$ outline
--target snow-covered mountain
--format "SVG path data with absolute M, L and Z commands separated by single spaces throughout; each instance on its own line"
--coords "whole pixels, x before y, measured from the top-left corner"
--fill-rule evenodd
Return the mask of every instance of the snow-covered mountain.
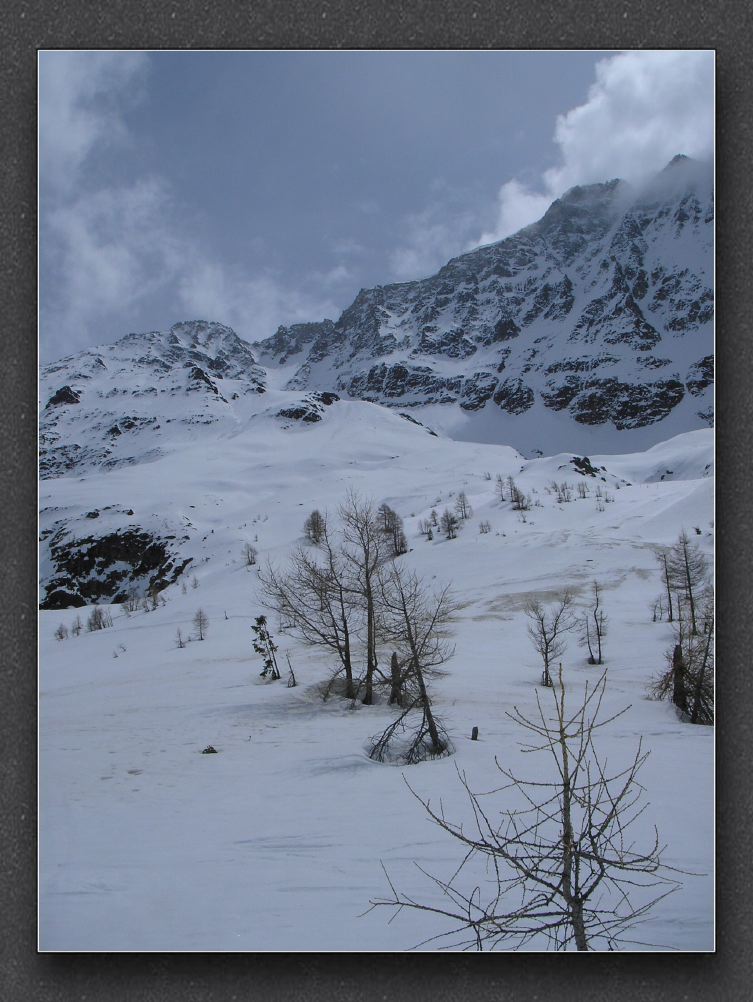
M 197 322 L 176 324 L 167 332 L 130 333 L 113 344 L 81 352 L 42 368 L 40 380 L 40 469 L 42 477 L 55 476 L 71 471 L 78 473 L 95 468 L 109 469 L 158 457 L 171 442 L 195 440 L 198 429 L 211 424 L 218 433 L 236 428 L 243 406 L 234 409 L 232 402 L 265 392 L 265 372 L 257 365 L 250 347 L 229 328 L 217 323 Z
M 281 568 L 304 539 L 303 521 L 316 508 L 333 520 L 348 491 L 390 506 L 403 520 L 408 551 L 396 558 L 434 590 L 450 584 L 459 603 L 451 627 L 455 649 L 431 696 L 450 739 L 452 756 L 410 767 L 410 788 L 472 824 L 456 767 L 481 791 L 500 787 L 499 761 L 540 782 L 548 781 L 547 763 L 523 750 L 510 709 L 538 713 L 541 665 L 527 633 L 526 605 L 533 596 L 547 605 L 568 590 L 582 615 L 597 581 L 608 613 L 606 727 L 600 746 L 612 765 L 632 762 L 639 736 L 653 757 L 642 777 L 649 803 L 636 832 L 651 845 L 655 823 L 682 887 L 658 903 L 641 928 L 640 942 L 689 951 L 713 948 L 713 729 L 683 723 L 672 704 L 644 698 L 674 641 L 673 627 L 651 605 L 662 589 L 656 555 L 685 529 L 707 557 L 713 556 L 713 432 L 711 428 L 711 197 L 703 168 L 679 159 L 640 194 L 617 182 L 569 191 L 540 222 L 511 238 L 453 260 L 432 279 L 363 292 L 337 322 L 295 326 L 253 346 L 219 323 L 191 321 L 73 355 L 42 370 L 40 409 L 40 943 L 44 950 L 105 950 L 402 950 L 445 930 L 438 917 L 411 914 L 393 923 L 367 906 L 386 892 L 381 860 L 407 894 L 426 893 L 416 862 L 446 879 L 461 862 L 444 833 L 428 822 L 397 769 L 369 759 L 370 739 L 396 718 L 381 694 L 372 706 L 321 696 L 333 666 L 331 651 L 308 647 L 272 612 L 274 635 L 297 673 L 295 688 L 262 680 L 248 627 L 266 607 L 258 571 L 268 561 Z M 574 635 L 562 657 L 569 697 L 580 698 L 596 677 Z M 468 511 L 455 538 L 424 530 L 433 513 L 454 508 L 463 492 Z M 110 605 L 107 629 L 83 629 L 94 603 Z M 513 479 L 530 504 L 519 511 L 496 485 Z M 209 622 L 205 638 L 191 638 L 199 609 Z M 122 600 L 157 592 L 152 606 Z M 363 638 L 356 631 L 353 650 L 362 661 Z
M 400 408 L 423 408 L 433 426 L 466 440 L 505 441 L 525 450 L 551 451 L 552 436 L 572 447 L 618 448 L 614 431 L 650 429 L 631 440 L 644 447 L 676 433 L 712 423 L 713 391 L 713 195 L 711 167 L 678 155 L 651 183 L 638 190 L 619 180 L 572 189 L 550 207 L 541 220 L 506 239 L 455 258 L 431 278 L 363 290 L 337 320 L 280 327 L 275 335 L 254 345 L 262 364 L 286 367 L 289 388 L 323 389 Z
M 168 331 L 128 335 L 113 344 L 82 352 L 47 367 L 41 372 L 40 467 L 42 481 L 40 522 L 41 604 L 48 609 L 108 599 L 122 601 L 130 589 L 163 588 L 175 581 L 193 560 L 192 541 L 198 532 L 192 514 L 196 499 L 190 486 L 173 494 L 175 464 L 194 473 L 210 454 L 232 462 L 233 448 L 260 450 L 273 431 L 283 436 L 278 445 L 284 450 L 286 433 L 293 427 L 318 423 L 337 398 L 336 394 L 278 390 L 268 387 L 267 374 L 257 364 L 248 344 L 222 324 L 197 321 L 177 324 Z M 142 482 L 153 488 L 148 506 L 143 504 Z M 95 485 L 105 488 L 99 503 Z
M 290 431 L 322 423 L 339 428 L 345 399 L 358 399 L 390 407 L 403 437 L 417 436 L 424 448 L 429 431 L 452 439 L 512 445 L 522 456 L 634 452 L 710 422 L 713 385 L 712 328 L 712 209 L 710 177 L 704 166 L 679 157 L 638 194 L 619 181 L 570 190 L 538 223 L 505 240 L 456 258 L 431 279 L 363 291 L 336 323 L 298 324 L 252 347 L 223 324 L 198 321 L 175 324 L 169 331 L 129 334 L 114 343 L 78 353 L 42 369 L 40 384 L 40 470 L 45 482 L 41 518 L 42 604 L 54 608 L 103 599 L 122 599 L 128 588 L 165 587 L 193 561 L 190 542 L 198 532 L 184 496 L 158 513 L 138 510 L 125 492 L 115 489 L 117 470 L 149 464 L 136 478 L 162 476 L 162 458 L 176 456 L 191 466 L 209 452 L 228 455 L 232 439 L 256 450 L 266 435 L 285 450 Z M 112 488 L 98 506 L 83 498 L 76 505 L 60 479 L 102 476 Z M 381 427 L 387 417 L 375 406 L 369 417 Z

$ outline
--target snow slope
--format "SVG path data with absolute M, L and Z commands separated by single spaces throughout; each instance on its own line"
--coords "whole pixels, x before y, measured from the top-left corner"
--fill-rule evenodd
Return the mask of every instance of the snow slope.
M 684 526 L 710 555 L 713 542 L 712 431 L 684 433 L 643 454 L 589 456 L 598 476 L 585 477 L 572 466 L 573 453 L 527 460 L 512 448 L 442 438 L 375 404 L 343 400 L 317 405 L 317 422 L 277 416 L 303 395 L 267 387 L 232 432 L 171 438 L 151 460 L 42 481 L 41 503 L 51 523 L 119 527 L 129 518 L 153 530 L 180 526 L 180 558 L 191 563 L 164 592 L 165 606 L 129 615 L 113 605 L 113 628 L 56 641 L 53 630 L 89 608 L 42 611 L 40 623 L 40 943 L 42 950 L 403 950 L 444 929 L 440 922 L 405 913 L 389 925 L 385 911 L 363 912 L 388 890 L 380 860 L 400 889 L 432 901 L 435 890 L 413 864 L 448 877 L 461 859 L 453 842 L 427 820 L 405 782 L 423 797 L 442 798 L 448 816 L 469 818 L 456 767 L 481 791 L 499 786 L 494 757 L 528 775 L 544 776 L 547 759 L 520 753 L 521 733 L 505 714 L 514 705 L 534 709 L 540 668 L 527 636 L 523 604 L 531 594 L 548 601 L 569 586 L 583 603 L 592 580 L 600 581 L 611 626 L 607 641 L 608 709 L 631 708 L 602 734 L 602 744 L 614 764 L 629 760 L 640 736 L 652 754 L 642 776 L 649 805 L 640 825 L 646 838 L 655 822 L 667 847 L 665 862 L 694 874 L 657 907 L 635 938 L 673 949 L 708 950 L 713 947 L 713 730 L 680 723 L 669 704 L 649 701 L 644 694 L 672 639 L 669 625 L 651 622 L 649 603 L 660 587 L 653 547 L 671 543 Z M 436 708 L 453 739 L 454 756 L 405 769 L 373 763 L 366 755 L 367 741 L 394 715 L 387 706 L 356 707 L 335 698 L 322 704 L 318 689 L 330 666 L 327 658 L 278 633 L 281 653 L 289 652 L 300 684 L 294 689 L 262 680 L 251 646 L 250 622 L 261 610 L 256 568 L 245 567 L 241 547 L 251 541 L 263 559 L 282 564 L 313 507 L 333 513 L 349 487 L 401 513 L 412 551 L 399 559 L 435 586 L 451 581 L 462 606 L 453 629 L 457 652 L 436 687 Z M 456 539 L 427 541 L 416 529 L 434 506 L 440 511 L 464 489 L 475 511 Z M 494 494 L 494 475 L 512 476 L 535 503 L 524 519 Z M 562 663 L 574 698 L 594 673 L 573 639 Z M 589 483 L 588 497 L 561 504 L 547 488 L 552 480 Z M 198 607 L 210 617 L 207 639 L 176 648 L 176 629 L 188 634 Z M 480 520 L 492 523 L 492 533 L 479 534 Z M 468 740 L 473 725 L 480 727 L 480 741 Z M 210 743 L 218 755 L 199 754 Z

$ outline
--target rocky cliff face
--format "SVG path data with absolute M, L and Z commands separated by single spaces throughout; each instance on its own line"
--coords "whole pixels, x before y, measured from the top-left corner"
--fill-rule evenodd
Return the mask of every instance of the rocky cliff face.
M 457 257 L 429 279 L 362 290 L 338 320 L 287 326 L 253 347 L 264 364 L 294 366 L 288 388 L 325 390 L 401 408 L 433 404 L 450 405 L 469 415 L 482 410 L 515 416 L 547 410 L 582 425 L 608 425 L 618 431 L 659 423 L 673 412 L 682 412 L 681 431 L 712 422 L 713 344 L 713 204 L 711 168 L 678 156 L 648 185 L 638 192 L 618 180 L 573 189 L 554 203 L 539 222 L 502 241 Z

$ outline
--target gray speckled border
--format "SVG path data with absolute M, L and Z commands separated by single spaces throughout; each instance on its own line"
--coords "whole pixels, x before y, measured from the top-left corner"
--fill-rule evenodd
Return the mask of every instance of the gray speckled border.
M 394 999 L 487 1002 L 509 999 L 603 1000 L 744 999 L 753 979 L 751 864 L 751 666 L 746 634 L 752 606 L 743 557 L 750 552 L 751 518 L 745 518 L 753 488 L 749 432 L 753 397 L 749 389 L 753 333 L 751 294 L 753 74 L 745 63 L 753 37 L 753 8 L 743 0 L 714 5 L 705 0 L 580 0 L 508 0 L 504 3 L 452 0 L 265 0 L 251 3 L 238 0 L 144 0 L 117 4 L 103 0 L 21 1 L 0 11 L 3 196 L 0 208 L 3 339 L 0 390 L 3 451 L 3 566 L 6 600 L 0 609 L 4 804 L 0 820 L 2 920 L 0 994 L 7 1000 L 224 1000 Z M 719 735 L 718 740 L 718 903 L 716 955 L 616 955 L 585 958 L 514 955 L 476 956 L 250 954 L 36 955 L 36 943 L 36 49 L 37 48 L 715 48 L 717 52 L 717 174 L 718 456 Z

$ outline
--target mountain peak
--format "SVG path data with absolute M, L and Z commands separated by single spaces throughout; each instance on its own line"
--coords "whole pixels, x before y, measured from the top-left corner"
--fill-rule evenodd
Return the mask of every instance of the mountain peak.
M 667 171 L 680 164 L 687 164 L 693 162 L 690 157 L 681 153 L 677 153 L 662 170 Z
M 644 188 L 616 178 L 571 188 L 555 201 L 539 221 L 504 239 L 453 258 L 433 276 L 417 281 L 363 289 L 335 323 L 281 328 L 274 337 L 255 344 L 262 358 L 273 364 L 297 364 L 287 388 L 326 390 L 395 407 L 432 407 L 431 422 L 448 433 L 508 443 L 521 448 L 554 421 L 567 427 L 570 443 L 593 441 L 595 428 L 603 429 L 604 443 L 614 433 L 661 424 L 667 417 L 675 430 L 699 427 L 711 421 L 713 288 L 713 193 L 705 184 L 706 166 L 681 155 L 674 158 L 670 175 L 661 172 Z M 656 428 L 650 435 L 655 442 L 663 432 Z

